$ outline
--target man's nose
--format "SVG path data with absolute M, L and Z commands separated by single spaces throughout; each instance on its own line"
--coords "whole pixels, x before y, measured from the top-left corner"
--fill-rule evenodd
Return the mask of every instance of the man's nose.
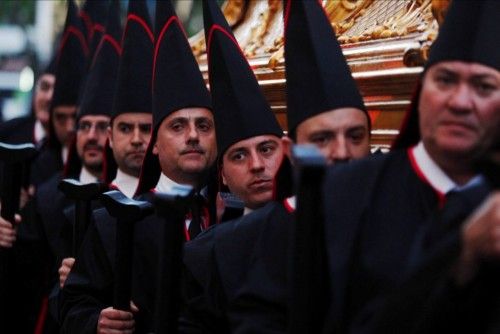
M 457 87 L 452 93 L 448 102 L 450 109 L 457 112 L 465 112 L 471 110 L 473 107 L 473 98 L 472 94 L 473 94 L 471 87 L 465 83 L 460 83 Z

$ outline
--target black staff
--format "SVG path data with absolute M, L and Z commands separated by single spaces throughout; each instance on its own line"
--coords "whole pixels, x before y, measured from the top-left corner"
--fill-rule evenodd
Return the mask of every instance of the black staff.
M 168 193 L 155 194 L 155 204 L 157 215 L 164 219 L 163 232 L 161 248 L 158 288 L 158 295 L 156 309 L 156 321 L 155 332 L 173 334 L 177 332 L 177 328 L 180 303 L 180 294 L 179 296 L 182 255 L 182 246 L 185 239 L 184 235 L 186 216 L 193 202 L 194 196 L 194 191 L 192 187 L 188 186 L 181 186 L 173 188 L 175 189 Z
M 119 191 L 115 190 L 102 194 L 101 201 L 111 216 L 116 218 L 117 222 L 116 227 L 116 233 L 115 278 L 113 308 L 125 311 L 130 311 L 131 289 L 132 263 L 133 257 L 133 246 L 134 224 L 138 221 L 150 214 L 153 210 L 152 204 L 146 201 L 137 201 L 129 198 Z
M 36 156 L 37 152 L 33 144 L 9 145 L 11 144 L 0 143 L 0 160 L 4 164 L 3 169 L 1 189 L 1 210 L 0 215 L 6 220 L 14 224 L 15 214 L 19 209 L 20 194 L 23 181 L 23 172 L 24 166 Z M 8 326 L 10 318 L 9 314 L 14 310 L 9 310 L 9 298 L 11 286 L 9 278 L 12 258 L 11 260 L 10 249 L 0 249 L 0 322 L 1 326 Z
M 289 288 L 289 299 L 290 305 L 288 334 L 308 333 L 320 333 L 325 312 L 328 306 L 325 298 L 328 294 L 328 282 L 326 272 L 326 252 L 324 244 L 322 194 L 321 188 L 326 164 L 326 160 L 314 146 L 302 146 L 298 145 L 293 148 L 293 157 L 296 170 L 296 182 L 297 208 L 295 214 L 295 221 L 292 237 L 292 241 L 290 270 L 291 276 Z
M 63 192 L 66 197 L 71 200 L 74 200 L 75 204 L 75 219 L 73 228 L 72 257 L 76 257 L 91 219 L 91 201 L 94 200 L 108 188 L 104 183 L 95 182 L 97 183 L 83 184 L 76 180 L 72 179 L 65 179 L 59 182 L 58 189 Z

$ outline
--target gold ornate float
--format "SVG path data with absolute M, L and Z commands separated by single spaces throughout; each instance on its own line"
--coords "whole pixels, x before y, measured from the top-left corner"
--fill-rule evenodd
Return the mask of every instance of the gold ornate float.
M 387 148 L 397 134 L 412 95 L 415 84 L 423 68 L 431 42 L 435 39 L 438 27 L 450 0 L 323 0 L 323 5 L 338 38 L 366 104 L 373 122 L 372 138 L 373 146 Z M 283 5 L 281 0 L 227 0 L 223 5 L 223 11 L 254 71 L 259 82 L 281 125 L 286 129 L 286 111 L 283 34 Z M 198 60 L 203 74 L 207 78 L 207 67 L 205 49 L 204 34 L 202 30 L 190 39 L 193 51 Z

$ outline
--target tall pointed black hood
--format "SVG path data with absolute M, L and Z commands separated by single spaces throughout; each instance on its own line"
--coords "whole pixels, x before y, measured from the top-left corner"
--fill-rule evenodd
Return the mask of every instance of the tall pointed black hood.
M 443 61 L 458 61 L 478 63 L 500 71 L 500 50 L 498 41 L 500 34 L 500 1 L 492 0 L 477 1 L 459 0 L 453 0 L 449 8 L 436 40 L 431 47 L 428 61 L 425 67 L 425 71 L 433 65 Z M 419 83 L 398 136 L 392 145 L 392 149 L 405 148 L 415 145 L 420 141 L 420 137 L 418 113 L 418 104 L 421 88 Z
M 90 63 L 89 71 L 83 93 L 78 114 L 78 118 L 87 115 L 100 115 L 111 116 L 118 74 L 118 68 L 121 52 L 120 41 L 122 34 L 119 15 L 120 9 L 118 1 L 113 0 L 108 12 L 108 17 L 105 32 L 96 48 L 95 54 Z
M 215 120 L 218 150 L 219 158 L 223 155 L 227 148 L 237 142 L 249 138 L 261 135 L 274 135 L 281 137 L 283 133 L 269 105 L 266 100 L 252 71 L 229 26 L 215 0 L 205 0 L 203 4 L 203 11 L 210 86 Z
M 147 191 L 154 187 L 157 183 L 161 172 L 158 157 L 153 155 L 152 151 L 156 138 L 157 131 L 163 119 L 179 109 L 191 107 L 200 107 L 212 109 L 209 93 L 192 52 L 184 30 L 169 0 L 156 2 L 156 22 L 155 27 L 156 39 L 153 62 L 153 76 L 152 80 L 153 96 L 153 132 L 143 165 L 138 193 Z
M 56 59 L 57 68 L 56 73 L 56 80 L 51 108 L 63 105 L 76 105 L 78 100 L 78 94 L 83 77 L 85 74 L 85 66 L 86 58 L 89 52 L 88 45 L 85 36 L 82 31 L 83 27 L 82 23 L 77 14 L 77 7 L 72 0 L 68 0 L 68 9 L 64 31 L 61 40 Z
M 285 0 L 284 22 L 285 28 L 285 42 L 287 109 L 288 127 L 289 131 L 294 131 L 299 124 L 309 118 L 333 109 L 352 107 L 364 111 L 369 121 L 363 101 L 330 23 L 319 1 L 299 0 Z
M 107 16 L 109 5 L 110 5 L 108 0 L 86 0 L 82 8 L 79 13 L 79 15 L 82 19 L 84 27 L 85 34 L 91 55 L 93 55 L 101 39 L 105 32 L 105 25 L 107 20 Z
M 55 73 L 56 79 L 50 110 L 48 145 L 56 150 L 60 149 L 61 145 L 57 138 L 53 124 L 53 109 L 59 106 L 77 106 L 82 83 L 86 72 L 85 69 L 86 60 L 89 53 L 88 45 L 83 30 L 83 24 L 78 14 L 78 10 L 73 0 L 68 0 L 67 16 L 63 32 L 55 58 Z
M 157 2 L 156 11 L 156 41 L 153 64 L 153 128 L 157 128 L 163 119 L 175 111 L 187 107 L 203 107 L 212 110 L 210 96 L 196 61 L 193 55 L 184 30 L 169 0 Z
M 154 37 L 151 23 L 145 1 L 139 0 L 130 0 L 127 15 L 122 42 L 122 52 L 119 69 L 118 80 L 118 85 L 114 101 L 113 110 L 113 118 L 122 113 L 137 112 L 141 112 L 150 113 L 152 107 L 151 86 Z

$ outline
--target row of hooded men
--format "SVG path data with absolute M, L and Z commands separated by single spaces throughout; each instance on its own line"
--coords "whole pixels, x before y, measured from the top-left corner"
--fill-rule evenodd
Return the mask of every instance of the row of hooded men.
M 284 135 L 260 89 L 256 78 L 215 1 L 203 1 L 210 88 L 208 92 L 183 29 L 169 1 L 156 1 L 155 30 L 151 24 L 145 2 L 130 0 L 123 32 L 120 24 L 119 1 L 88 1 L 79 13 L 70 0 L 63 35 L 53 64 L 38 79 L 33 105 L 37 118 L 12 121 L 0 131 L 2 141 L 39 143 L 40 153 L 31 164 L 31 188 L 22 192 L 22 209 L 13 221 L 0 218 L 0 246 L 2 254 L 0 329 L 4 332 L 21 333 L 137 333 L 160 332 L 162 296 L 157 288 L 165 278 L 161 260 L 163 228 L 169 220 L 169 208 L 165 219 L 148 212 L 135 222 L 130 256 L 130 301 L 116 305 L 114 295 L 122 275 L 116 258 L 120 251 L 116 218 L 96 201 L 92 201 L 92 221 L 80 243 L 70 237 L 76 209 L 58 187 L 62 178 L 74 178 L 82 185 L 100 181 L 143 204 L 153 200 L 154 194 L 171 193 L 187 185 L 195 190 L 182 222 L 184 245 L 181 275 L 172 268 L 179 291 L 167 294 L 177 307 L 168 308 L 169 329 L 183 333 L 300 333 L 457 332 L 500 333 L 497 259 L 500 254 L 500 196 L 495 192 L 500 138 L 500 46 L 498 42 L 500 6 L 499 1 L 453 1 L 419 82 L 402 129 L 389 154 L 370 154 L 370 118 L 330 24 L 319 1 L 285 1 L 284 15 L 288 135 Z M 313 144 L 330 168 L 314 184 L 292 177 L 300 161 L 293 159 L 294 144 Z M 318 228 L 308 237 L 298 226 Z

